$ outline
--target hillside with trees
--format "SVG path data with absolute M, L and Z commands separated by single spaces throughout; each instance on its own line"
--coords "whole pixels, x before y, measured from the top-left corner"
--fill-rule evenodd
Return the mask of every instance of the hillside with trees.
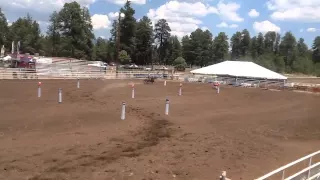
M 212 33 L 208 30 L 197 29 L 189 35 L 179 38 L 171 34 L 171 29 L 168 23 L 165 19 L 161 19 L 153 25 L 150 19 L 146 15 L 138 20 L 134 17 L 136 12 L 128 1 L 119 11 L 125 14 L 119 25 L 121 31 L 120 36 L 120 47 L 119 56 L 122 62 L 131 62 L 140 65 L 162 64 L 167 65 L 171 65 L 182 60 L 189 66 L 204 66 L 228 60 L 252 61 L 272 70 L 283 73 L 299 73 L 320 75 L 320 36 L 315 37 L 311 48 L 309 50 L 303 38 L 297 38 L 291 32 L 287 32 L 282 35 L 271 31 L 264 34 L 260 33 L 256 36 L 252 36 L 247 29 L 235 32 L 230 38 L 224 32 L 220 32 L 217 36 L 213 37 Z M 39 54 L 44 56 L 69 57 L 81 59 L 94 60 L 109 62 L 115 62 L 117 55 L 116 47 L 118 20 L 114 20 L 110 33 L 111 35 L 109 39 L 95 38 L 90 16 L 89 11 L 86 7 L 82 7 L 76 2 L 70 2 L 65 4 L 59 12 L 53 12 L 50 17 L 48 28 L 46 34 L 41 34 L 38 22 L 34 20 L 29 14 L 18 19 L 9 26 L 5 14 L 0 10 L 0 46 L 5 45 L 7 53 L 11 51 L 11 41 L 21 41 L 21 53 Z

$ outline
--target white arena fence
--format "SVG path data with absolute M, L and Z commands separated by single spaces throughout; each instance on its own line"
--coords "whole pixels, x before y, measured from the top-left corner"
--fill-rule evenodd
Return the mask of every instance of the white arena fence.
M 320 180 L 320 160 L 319 162 L 320 156 L 320 150 L 318 151 L 308 155 L 288 164 L 277 169 L 263 176 L 256 179 L 254 180 L 264 180 L 277 179 L 275 178 L 271 178 L 281 173 L 281 180 Z M 288 176 L 286 174 L 287 171 L 290 171 L 290 168 L 292 168 L 306 161 L 307 161 L 308 166 L 292 175 Z
M 206 83 L 219 82 L 220 84 L 236 86 L 243 87 L 253 87 L 268 88 L 277 89 L 284 88 L 285 84 L 283 80 L 266 80 L 262 79 L 246 78 L 237 77 L 239 78 L 232 77 L 228 77 L 207 75 L 188 75 L 183 78 L 185 82 L 199 82 Z
M 180 74 L 165 74 L 159 71 L 120 71 L 117 73 L 113 70 L 103 70 L 99 69 L 89 70 L 81 70 L 77 69 L 77 70 L 67 68 L 63 69 L 46 69 L 42 68 L 38 70 L 27 69 L 11 68 L 7 68 L 3 69 L 0 69 L 0 79 L 78 79 L 76 78 L 83 79 L 143 79 L 149 76 L 158 77 L 156 78 L 174 79 L 179 80 Z

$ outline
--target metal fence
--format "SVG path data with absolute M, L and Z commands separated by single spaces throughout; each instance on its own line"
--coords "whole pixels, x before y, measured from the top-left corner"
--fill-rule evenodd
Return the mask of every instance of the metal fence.
M 318 151 L 313 153 L 299 159 L 286 165 L 275 170 L 263 176 L 256 179 L 254 180 L 265 180 L 270 179 L 274 176 L 280 173 L 282 174 L 282 176 L 281 180 L 319 180 L 320 178 L 320 162 L 318 162 L 317 163 L 316 158 L 319 158 L 320 154 L 320 150 Z M 304 169 L 286 178 L 286 171 L 290 168 L 297 165 L 298 164 L 303 162 L 307 160 L 308 162 L 308 166 Z M 313 162 L 313 158 L 315 162 L 314 164 Z
M 114 70 L 81 69 L 83 70 L 77 69 L 78 70 L 68 68 L 64 69 L 54 70 L 41 68 L 40 70 L 28 69 L 8 68 L 0 69 L 0 79 L 78 79 L 76 78 L 83 79 L 96 79 L 100 78 L 109 79 L 128 79 L 135 78 L 139 79 L 148 77 L 149 76 L 158 77 L 156 78 L 173 79 L 178 80 L 180 76 L 179 74 L 175 74 L 163 73 L 163 71 L 119 71 L 117 74 Z

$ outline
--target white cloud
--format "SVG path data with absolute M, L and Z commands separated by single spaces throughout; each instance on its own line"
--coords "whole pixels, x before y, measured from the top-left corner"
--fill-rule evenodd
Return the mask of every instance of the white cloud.
M 291 21 L 312 22 L 320 22 L 320 0 L 268 0 L 267 5 L 268 9 L 272 11 L 275 11 L 271 14 L 271 18 L 275 20 L 287 21 Z
M 222 23 L 216 25 L 216 27 L 223 28 L 229 27 L 228 26 L 228 24 L 224 22 L 220 22 Z
M 318 30 L 315 28 L 309 28 L 305 31 L 310 32 L 316 32 Z
M 110 12 L 108 15 L 110 19 L 115 19 L 119 16 L 119 12 L 117 15 L 117 12 Z
M 73 1 L 74 0 L 13 0 L 9 1 L 5 0 L 0 0 L 0 5 L 3 10 L 4 10 L 7 17 L 9 20 L 14 21 L 19 17 L 27 16 L 26 15 L 27 12 L 31 15 L 34 20 L 43 21 L 48 21 L 49 17 L 49 15 L 51 15 L 53 11 L 58 11 L 62 8 L 65 3 L 69 3 Z M 87 7 L 91 4 L 95 2 L 97 0 L 77 0 L 77 1 L 81 6 L 85 6 Z
M 232 24 L 228 27 L 233 28 L 238 28 L 238 25 L 236 24 Z
M 226 20 L 236 22 L 242 22 L 244 19 L 240 17 L 240 16 L 237 12 L 240 8 L 241 6 L 239 4 L 235 3 L 223 3 L 223 1 L 220 1 L 217 6 L 220 17 L 224 20 Z
M 253 17 L 257 17 L 261 14 L 255 10 L 257 9 L 251 9 L 248 14 L 250 17 L 255 18 Z
M 105 29 L 110 27 L 111 23 L 107 15 L 98 14 L 94 14 L 91 18 L 93 27 L 93 29 L 97 30 L 98 29 Z
M 27 0 L 13 0 L 9 1 L 5 0 L 0 0 L 0 4 L 8 11 L 10 11 L 10 9 L 8 8 L 30 10 L 30 12 L 33 11 L 44 12 L 49 11 L 47 12 L 52 13 L 53 10 L 58 10 L 63 7 L 64 4 L 72 2 L 73 0 Z M 95 2 L 95 0 L 77 0 L 78 3 L 83 6 L 87 6 Z
M 225 22 L 221 22 L 221 23 L 216 25 L 216 27 L 223 28 L 236 28 L 239 26 L 236 24 L 232 24 L 230 25 Z
M 199 2 L 191 3 L 174 1 L 170 1 L 156 9 L 150 9 L 147 15 L 152 21 L 154 25 L 159 19 L 167 19 L 168 23 L 171 28 L 171 34 L 181 37 L 188 34 L 197 29 L 202 22 L 199 18 L 207 16 L 209 14 L 218 14 L 218 10 L 211 6 L 203 4 L 205 3 Z
M 281 30 L 282 29 L 278 26 L 274 24 L 269 21 L 263 21 L 261 22 L 254 22 L 253 27 L 253 28 L 256 32 L 260 32 L 265 33 L 269 31 L 271 31 L 280 32 Z
M 205 26 L 204 26 L 200 28 L 204 31 L 209 30 L 209 28 Z
M 210 14 L 214 14 L 219 15 L 221 19 L 225 21 L 238 22 L 242 22 L 244 19 L 240 17 L 240 15 L 236 12 L 240 9 L 240 5 L 236 3 L 225 3 L 222 1 L 219 2 L 216 7 L 211 6 L 203 2 L 210 0 L 172 0 L 168 2 L 156 9 L 150 9 L 147 15 L 154 23 L 160 19 L 166 19 L 172 30 L 172 34 L 180 37 L 186 35 L 190 33 L 196 29 L 199 28 L 202 23 L 200 18 L 206 16 Z M 227 27 L 236 28 L 237 26 L 235 23 Z
M 113 3 L 119 5 L 124 5 L 125 4 L 127 0 L 107 0 L 107 2 Z M 145 0 L 130 0 L 131 3 L 141 5 L 146 4 L 147 1 Z

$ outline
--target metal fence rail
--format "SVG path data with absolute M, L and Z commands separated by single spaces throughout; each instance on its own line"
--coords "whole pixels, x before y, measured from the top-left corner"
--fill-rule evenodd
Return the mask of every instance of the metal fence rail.
M 160 71 L 119 71 L 117 74 L 115 71 L 107 70 L 96 69 L 90 70 L 74 70 L 67 68 L 66 69 L 52 70 L 51 68 L 47 69 L 33 70 L 27 69 L 9 68 L 4 69 L 0 69 L 0 79 L 73 79 L 80 78 L 78 79 L 89 78 L 95 78 L 116 79 L 145 78 L 150 75 L 159 78 L 169 78 L 174 79 L 174 78 L 178 79 L 179 75 L 177 74 L 171 75 L 173 74 L 164 73 Z
M 320 150 L 318 151 L 313 153 L 299 159 L 286 165 L 279 168 L 263 176 L 256 179 L 254 180 L 266 180 L 275 175 L 279 173 L 282 173 L 282 179 L 280 180 L 285 180 L 285 179 L 285 173 L 287 169 L 294 166 L 301 162 L 306 161 L 304 160 L 309 160 L 308 167 L 305 169 L 299 172 L 294 175 L 287 178 L 286 179 L 291 180 L 303 180 L 303 179 L 299 179 L 300 175 L 302 174 L 303 174 L 302 176 L 301 178 L 304 178 L 304 176 L 305 174 L 302 173 L 306 173 L 307 172 L 305 179 L 304 180 L 305 180 L 316 174 L 320 172 L 320 169 L 318 169 L 320 162 L 316 162 L 315 164 L 312 164 L 312 159 L 316 157 L 314 156 L 320 155 Z M 290 178 L 292 179 L 287 179 Z

